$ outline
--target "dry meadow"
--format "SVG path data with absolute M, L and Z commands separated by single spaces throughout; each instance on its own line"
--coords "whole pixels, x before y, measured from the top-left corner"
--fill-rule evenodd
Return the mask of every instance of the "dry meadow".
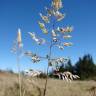
M 48 79 L 48 83 L 46 96 L 96 96 L 96 82 L 94 81 L 77 81 L 67 82 L 62 80 L 52 79 Z M 0 96 L 19 96 L 19 90 L 18 79 L 16 74 L 7 73 L 3 72 L 0 72 Z M 23 76 L 22 79 L 22 96 L 42 96 L 44 88 L 45 80 L 46 79 L 35 78 L 31 78 Z

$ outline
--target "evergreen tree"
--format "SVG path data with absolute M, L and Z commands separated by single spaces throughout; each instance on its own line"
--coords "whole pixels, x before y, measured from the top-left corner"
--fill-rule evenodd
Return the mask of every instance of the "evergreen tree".
M 82 79 L 86 79 L 94 77 L 96 74 L 96 66 L 93 61 L 92 56 L 88 54 L 89 55 L 85 55 L 83 58 L 79 58 L 79 61 L 75 64 L 75 68 L 76 72 L 81 78 Z
M 71 60 L 69 60 L 65 67 L 65 70 L 70 72 L 73 73 L 74 73 L 73 66 Z
M 64 72 L 65 70 L 64 64 L 62 64 L 59 68 L 60 73 L 61 72 Z

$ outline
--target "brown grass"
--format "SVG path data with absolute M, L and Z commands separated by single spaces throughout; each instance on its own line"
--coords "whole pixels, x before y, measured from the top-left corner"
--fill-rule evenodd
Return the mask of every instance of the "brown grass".
M 94 96 L 96 95 L 92 95 L 92 92 L 95 92 L 92 90 L 91 93 L 90 95 L 90 90 L 94 87 L 95 89 L 96 85 L 96 82 L 94 81 L 73 81 L 70 83 L 60 80 L 52 79 L 48 79 L 48 83 L 46 96 Z M 19 88 L 17 75 L 12 74 L 8 73 L 0 73 L 0 96 L 19 96 Z M 40 79 L 36 78 L 38 79 L 34 78 L 34 79 L 27 77 L 23 77 L 22 82 L 23 83 L 22 90 L 23 94 L 26 94 L 23 96 L 42 96 L 44 89 L 45 79 Z

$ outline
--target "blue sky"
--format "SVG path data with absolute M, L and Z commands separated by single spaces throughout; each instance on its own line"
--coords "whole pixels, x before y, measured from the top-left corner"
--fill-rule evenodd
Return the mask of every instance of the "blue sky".
M 33 42 L 27 32 L 31 31 L 32 32 L 36 32 L 40 37 L 44 37 L 48 39 L 47 35 L 42 34 L 42 32 L 37 24 L 38 20 L 41 20 L 39 16 L 39 12 L 45 13 L 44 7 L 47 6 L 49 6 L 51 2 L 51 0 L 0 0 L 0 69 L 11 69 L 16 70 L 16 56 L 10 52 L 10 48 L 11 50 L 13 40 L 16 38 L 17 34 L 17 29 L 20 28 L 21 28 L 24 46 L 24 50 L 31 50 L 43 55 L 44 54 L 48 51 L 48 48 L 45 46 L 39 46 L 39 47 L 34 43 Z M 74 30 L 72 34 L 73 38 L 70 40 L 68 41 L 72 41 L 74 44 L 74 46 L 67 48 L 65 48 L 63 52 L 55 48 L 53 51 L 53 55 L 60 56 L 67 56 L 71 58 L 73 64 L 74 63 L 78 60 L 78 57 L 80 57 L 88 53 L 92 55 L 95 62 L 96 64 L 96 43 L 95 45 L 96 39 L 96 0 L 62 0 L 63 2 L 64 7 L 62 10 L 65 14 L 66 12 L 66 17 L 60 24 L 66 26 L 64 25 L 69 25 L 69 24 L 74 26 Z M 21 60 L 21 66 L 24 70 L 28 68 L 43 69 L 43 71 L 45 71 L 46 63 L 47 65 L 46 61 L 40 62 L 39 64 L 35 64 L 31 63 L 30 59 L 23 57 Z

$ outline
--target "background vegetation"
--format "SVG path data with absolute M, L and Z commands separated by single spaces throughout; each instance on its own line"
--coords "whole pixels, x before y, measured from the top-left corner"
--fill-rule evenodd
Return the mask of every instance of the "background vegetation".
M 80 57 L 78 61 L 74 64 L 73 65 L 70 59 L 67 64 L 62 64 L 58 66 L 60 72 L 68 71 L 74 74 L 76 74 L 81 77 L 79 78 L 82 80 L 87 80 L 91 79 L 92 80 L 96 80 L 96 65 L 93 60 L 92 56 L 90 54 L 86 54 L 88 55 L 84 55 L 83 57 Z M 51 78 L 52 76 L 52 75 L 54 71 L 54 69 L 50 74 Z

